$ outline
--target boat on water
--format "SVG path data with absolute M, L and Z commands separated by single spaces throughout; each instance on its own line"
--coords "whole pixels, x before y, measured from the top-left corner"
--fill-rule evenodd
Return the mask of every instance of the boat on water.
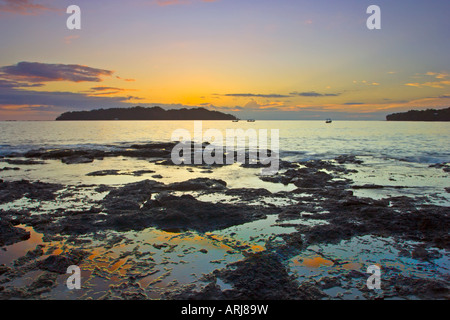
M 255 122 L 255 120 L 253 119 L 248 119 L 247 122 Z
M 326 119 L 326 123 L 332 123 L 332 120 L 330 119 Z

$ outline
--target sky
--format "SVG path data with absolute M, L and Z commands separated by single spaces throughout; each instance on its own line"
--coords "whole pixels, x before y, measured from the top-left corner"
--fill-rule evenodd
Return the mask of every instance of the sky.
M 157 105 L 166 108 L 199 107 L 230 113 L 239 117 L 266 120 L 321 120 L 327 118 L 346 120 L 384 120 L 387 114 L 415 109 L 442 108 L 450 106 L 450 0 L 440 0 L 230 0 L 0 0 L 0 120 L 53 120 L 63 112 L 104 108 Z M 68 30 L 66 22 L 71 15 L 65 11 L 72 4 L 81 8 L 81 30 Z M 366 13 L 369 5 L 377 5 L 381 10 L 381 30 L 369 30 L 366 23 L 371 14 Z

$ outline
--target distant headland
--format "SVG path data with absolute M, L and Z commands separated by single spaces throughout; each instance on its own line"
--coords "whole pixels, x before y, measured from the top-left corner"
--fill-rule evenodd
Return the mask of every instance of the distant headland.
M 56 121 L 89 120 L 238 120 L 235 116 L 217 111 L 206 110 L 205 108 L 179 109 L 166 110 L 158 106 L 145 108 L 147 107 L 135 106 L 137 107 L 125 108 L 100 109 L 88 111 L 79 111 L 67 112 L 62 114 L 56 118 Z
M 437 109 L 429 109 L 421 111 L 415 110 L 411 110 L 407 112 L 401 113 L 396 113 L 385 116 L 387 121 L 450 121 L 450 106 L 449 108 L 436 110 Z

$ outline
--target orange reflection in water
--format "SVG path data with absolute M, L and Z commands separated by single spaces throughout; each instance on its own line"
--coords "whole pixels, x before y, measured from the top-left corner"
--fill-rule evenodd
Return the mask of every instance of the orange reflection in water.
M 350 263 L 343 264 L 342 267 L 346 270 L 360 270 L 362 268 L 362 264 L 360 263 L 352 262 L 348 262 Z
M 325 259 L 322 257 L 318 256 L 318 257 L 311 258 L 307 258 L 300 260 L 295 260 L 293 261 L 294 265 L 303 266 L 305 266 L 309 268 L 318 268 L 322 266 L 332 266 L 334 263 L 332 261 Z

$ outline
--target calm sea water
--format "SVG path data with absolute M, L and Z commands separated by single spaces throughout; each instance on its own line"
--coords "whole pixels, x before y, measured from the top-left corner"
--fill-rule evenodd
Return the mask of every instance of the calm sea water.
M 258 121 L 254 123 L 223 121 L 202 121 L 203 132 L 212 128 L 220 130 L 225 135 L 227 129 L 279 129 L 281 157 L 288 160 L 327 159 L 343 154 L 350 154 L 360 156 L 372 156 L 378 158 L 395 159 L 421 163 L 437 163 L 450 161 L 450 123 L 440 122 L 397 122 L 375 121 L 336 121 L 331 124 L 326 124 L 322 121 Z M 170 141 L 173 131 L 182 128 L 194 132 L 194 121 L 108 121 L 70 122 L 42 121 L 44 122 L 0 122 L 0 155 L 45 147 L 94 148 L 107 148 L 130 143 L 146 143 L 154 141 Z

